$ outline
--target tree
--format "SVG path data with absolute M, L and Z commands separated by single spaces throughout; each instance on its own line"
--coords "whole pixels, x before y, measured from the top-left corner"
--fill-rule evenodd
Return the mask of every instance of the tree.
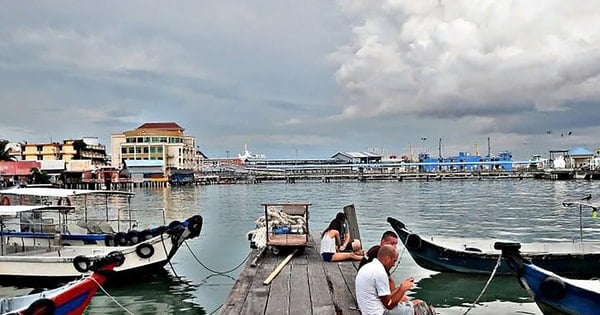
M 32 184 L 50 184 L 50 177 L 45 171 L 41 171 L 37 168 L 34 167 L 30 169 L 31 173 L 29 177 L 29 182 Z
M 0 161 L 11 161 L 15 160 L 15 157 L 10 155 L 9 152 L 8 147 L 9 141 L 7 140 L 0 140 Z

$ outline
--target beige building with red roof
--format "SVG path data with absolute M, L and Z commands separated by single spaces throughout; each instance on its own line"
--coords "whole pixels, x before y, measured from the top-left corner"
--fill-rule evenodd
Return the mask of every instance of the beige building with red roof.
M 195 137 L 184 135 L 185 129 L 174 122 L 153 122 L 143 124 L 134 130 L 126 131 L 120 134 L 115 134 L 111 135 L 111 164 L 115 167 L 123 167 L 125 161 L 153 161 L 152 164 L 162 160 L 162 167 L 164 175 L 167 176 L 179 170 L 195 171 L 199 169 L 200 162 L 199 160 L 200 156 L 196 153 L 196 142 Z

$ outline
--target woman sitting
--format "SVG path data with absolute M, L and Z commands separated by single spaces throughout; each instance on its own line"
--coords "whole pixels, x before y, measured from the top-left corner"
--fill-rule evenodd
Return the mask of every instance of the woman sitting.
M 322 238 L 321 242 L 320 251 L 322 257 L 324 261 L 329 262 L 342 261 L 347 260 L 351 260 L 360 261 L 363 257 L 363 255 L 360 255 L 353 252 L 340 252 L 339 249 L 341 244 L 339 230 L 341 230 L 341 226 L 342 222 L 337 219 L 333 219 L 327 229 L 322 233 Z

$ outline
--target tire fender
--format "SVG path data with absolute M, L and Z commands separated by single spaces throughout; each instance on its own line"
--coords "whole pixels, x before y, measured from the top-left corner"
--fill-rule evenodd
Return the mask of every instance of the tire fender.
M 78 272 L 85 273 L 89 271 L 92 265 L 90 259 L 87 257 L 82 255 L 78 255 L 80 256 L 76 256 L 73 260 L 73 263 L 74 267 Z
M 140 243 L 136 248 L 136 253 L 139 257 L 144 259 L 152 257 L 154 253 L 154 247 L 151 245 L 147 243 Z
M 10 205 L 10 200 L 7 196 L 4 196 L 1 198 L 0 205 Z
M 407 237 L 405 246 L 406 246 L 407 249 L 410 249 L 415 250 L 420 248 L 422 244 L 422 240 L 421 239 L 418 235 L 414 234 L 409 234 Z
M 55 313 L 56 307 L 55 303 L 51 300 L 46 298 L 42 298 L 37 300 L 30 304 L 30 306 L 25 310 L 23 314 L 26 315 L 52 315 Z
M 128 241 L 126 233 L 122 232 L 119 232 L 115 234 L 115 246 L 126 246 Z
M 126 236 L 132 246 L 140 242 L 141 241 L 140 234 L 138 231 L 132 230 L 128 232 Z
M 564 297 L 566 291 L 566 287 L 564 282 L 559 278 L 552 276 L 548 276 L 541 282 L 540 287 L 540 291 L 541 295 L 551 300 L 558 300 Z

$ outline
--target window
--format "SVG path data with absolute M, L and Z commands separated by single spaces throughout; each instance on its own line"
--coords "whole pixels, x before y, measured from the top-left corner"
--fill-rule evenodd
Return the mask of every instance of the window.
M 121 153 L 124 154 L 128 153 L 127 152 L 127 148 L 123 147 L 121 149 Z

